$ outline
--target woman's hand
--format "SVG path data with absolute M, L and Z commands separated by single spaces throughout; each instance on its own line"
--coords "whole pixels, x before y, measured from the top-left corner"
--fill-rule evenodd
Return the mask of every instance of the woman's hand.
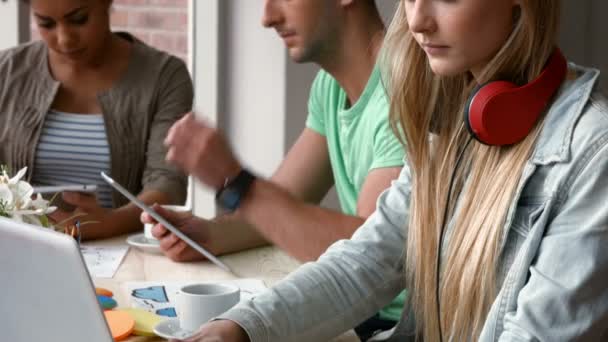
M 229 320 L 218 320 L 205 324 L 194 336 L 182 341 L 185 342 L 249 342 L 250 340 L 244 329 L 234 322 Z M 178 342 L 178 340 L 169 340 L 172 342 Z
M 58 210 L 48 216 L 55 224 L 68 225 L 72 225 L 76 221 L 82 222 L 80 234 L 84 238 L 94 238 L 103 237 L 104 232 L 107 225 L 111 224 L 110 215 L 112 210 L 110 209 L 101 207 L 98 202 L 97 197 L 93 194 L 74 192 L 64 192 L 61 194 L 63 201 L 76 207 L 72 212 L 62 210 Z

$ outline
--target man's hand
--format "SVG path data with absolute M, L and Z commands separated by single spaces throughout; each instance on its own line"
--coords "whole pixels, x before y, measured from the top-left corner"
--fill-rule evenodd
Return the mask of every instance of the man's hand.
M 200 181 L 210 187 L 217 190 L 223 187 L 226 179 L 234 178 L 240 172 L 241 167 L 224 137 L 215 129 L 196 119 L 193 113 L 189 113 L 171 127 L 165 140 L 165 144 L 168 148 L 167 161 L 176 165 L 188 173 L 193 175 Z
M 245 331 L 237 324 L 229 320 L 218 320 L 206 324 L 193 336 L 181 342 L 249 342 L 250 340 Z M 170 342 L 180 342 L 177 340 L 170 340 Z
M 160 247 L 163 253 L 173 261 L 182 262 L 204 260 L 204 256 L 190 247 L 189 245 L 172 233 L 165 227 L 157 222 L 146 212 L 142 212 L 141 219 L 142 223 L 156 224 L 152 229 L 152 235 L 160 241 Z M 207 249 L 212 253 L 215 254 L 211 239 L 206 228 L 207 221 L 194 216 L 189 212 L 177 212 L 166 209 L 159 205 L 154 205 L 153 209 L 189 237 Z

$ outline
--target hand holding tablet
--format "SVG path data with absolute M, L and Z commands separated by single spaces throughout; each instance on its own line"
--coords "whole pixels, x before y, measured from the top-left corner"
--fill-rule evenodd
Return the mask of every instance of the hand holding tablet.
M 219 267 L 231 273 L 235 274 L 229 267 L 216 257 L 197 243 L 191 239 L 160 215 L 153 209 L 144 203 L 122 186 L 116 182 L 110 177 L 103 172 L 101 172 L 102 178 L 115 189 L 127 198 L 138 207 L 146 212 L 170 231 L 193 248 Z

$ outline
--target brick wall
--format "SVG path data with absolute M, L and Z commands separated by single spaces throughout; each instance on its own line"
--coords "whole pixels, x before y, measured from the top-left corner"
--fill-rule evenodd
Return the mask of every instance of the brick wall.
M 112 16 L 112 26 L 114 30 L 128 31 L 143 41 L 161 50 L 166 51 L 179 57 L 186 61 L 189 53 L 188 48 L 188 0 L 114 0 Z
M 188 26 L 188 0 L 114 0 L 111 18 L 112 30 L 117 31 L 128 31 L 148 44 L 177 56 L 187 62 L 189 53 L 188 48 L 189 31 Z M 34 23 L 32 23 L 32 36 L 34 40 L 39 37 Z

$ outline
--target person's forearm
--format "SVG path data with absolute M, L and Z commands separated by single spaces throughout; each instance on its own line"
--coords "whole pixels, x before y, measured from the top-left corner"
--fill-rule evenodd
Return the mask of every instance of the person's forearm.
M 253 183 L 238 212 L 240 216 L 253 225 L 261 235 L 299 260 L 306 261 L 316 260 L 331 245 L 337 240 L 350 238 L 356 229 L 364 223 L 364 218 L 344 214 L 300 201 L 269 181 L 258 179 Z
M 216 318 L 232 320 L 245 330 L 249 336 L 265 341 L 326 341 L 359 323 L 390 302 L 403 288 L 403 258 L 407 231 L 410 185 L 409 171 L 407 169 L 400 178 L 378 200 L 378 209 L 356 233 L 353 239 L 341 244 L 332 246 L 317 262 L 304 265 L 274 286 L 272 290 L 257 295 L 254 301 L 244 301 Z
M 268 245 L 269 241 L 265 238 L 249 223 L 245 221 L 241 215 L 237 213 L 233 214 L 219 216 L 213 220 L 207 223 L 209 231 L 209 240 L 214 242 L 208 247 L 212 252 L 217 255 L 227 254 L 244 250 Z

